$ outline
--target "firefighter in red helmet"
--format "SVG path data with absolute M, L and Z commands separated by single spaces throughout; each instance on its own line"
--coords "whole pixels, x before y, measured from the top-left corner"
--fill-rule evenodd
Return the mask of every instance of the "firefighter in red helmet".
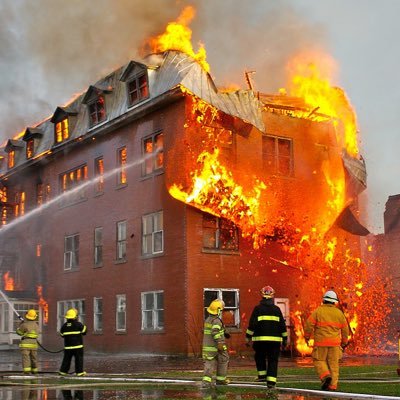
M 274 304 L 274 300 L 275 290 L 270 286 L 264 286 L 260 291 L 262 298 L 259 304 L 254 308 L 250 318 L 248 328 L 246 332 L 246 342 L 248 346 L 251 340 L 255 352 L 254 357 L 258 374 L 256 381 L 267 383 L 268 388 L 275 388 L 278 370 L 278 363 L 281 347 L 285 348 L 287 344 L 287 333 L 285 321 L 280 308 Z

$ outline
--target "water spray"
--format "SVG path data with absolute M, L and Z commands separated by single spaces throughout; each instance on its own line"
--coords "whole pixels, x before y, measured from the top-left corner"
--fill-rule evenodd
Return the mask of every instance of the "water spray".
M 0 293 L 4 299 L 13 311 L 17 316 L 19 320 L 24 321 L 24 319 L 17 311 L 9 300 L 8 298 L 2 290 L 0 290 Z

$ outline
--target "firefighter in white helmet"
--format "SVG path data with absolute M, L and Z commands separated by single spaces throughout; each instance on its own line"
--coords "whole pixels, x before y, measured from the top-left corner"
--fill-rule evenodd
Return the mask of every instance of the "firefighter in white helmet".
M 259 304 L 254 308 L 250 318 L 248 328 L 246 332 L 246 341 L 248 346 L 252 342 L 255 353 L 254 357 L 258 374 L 256 381 L 267 383 L 268 388 L 274 389 L 277 381 L 278 363 L 281 347 L 285 348 L 287 344 L 287 333 L 285 321 L 280 308 L 274 304 L 274 300 L 275 290 L 270 286 L 264 286 L 260 291 L 262 298 Z
M 207 309 L 208 315 L 204 323 L 203 337 L 202 356 L 204 363 L 204 371 L 202 385 L 205 388 L 211 387 L 213 374 L 216 368 L 216 385 L 225 385 L 229 384 L 229 380 L 227 378 L 227 372 L 229 357 L 227 346 L 224 338 L 230 336 L 225 332 L 225 328 L 221 318 L 222 310 L 224 309 L 225 305 L 222 300 L 217 299 L 212 301 Z
M 86 325 L 83 324 L 77 320 L 78 316 L 77 309 L 71 308 L 65 314 L 66 321 L 60 329 L 60 334 L 64 339 L 64 355 L 60 369 L 59 374 L 64 375 L 68 374 L 72 358 L 75 357 L 75 372 L 77 376 L 83 376 L 87 374 L 83 369 L 84 350 L 83 341 L 83 335 L 86 335 L 87 329 Z
M 339 374 L 339 361 L 342 356 L 342 349 L 348 344 L 349 328 L 346 318 L 341 310 L 336 307 L 339 300 L 336 292 L 332 290 L 327 290 L 323 296 L 322 305 L 312 312 L 305 324 L 304 333 L 307 343 L 312 336 L 314 339 L 314 346 L 312 354 L 313 362 L 318 375 L 321 381 L 321 390 L 335 391 L 337 389 Z
M 26 374 L 38 374 L 37 358 L 37 354 L 38 346 L 37 340 L 39 333 L 39 326 L 36 320 L 37 320 L 38 315 L 35 309 L 29 309 L 25 315 L 25 320 L 21 322 L 16 331 L 17 334 L 22 337 L 19 346 L 22 356 L 23 372 Z

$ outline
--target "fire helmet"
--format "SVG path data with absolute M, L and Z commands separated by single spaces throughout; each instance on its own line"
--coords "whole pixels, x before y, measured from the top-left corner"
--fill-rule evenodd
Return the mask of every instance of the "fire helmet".
M 36 310 L 32 309 L 29 309 L 25 315 L 25 318 L 29 320 L 35 320 L 37 318 L 37 314 Z
M 208 314 L 217 315 L 224 309 L 225 305 L 225 303 L 221 300 L 217 299 L 212 301 L 207 309 Z
M 275 293 L 274 289 L 270 286 L 265 286 L 260 290 L 261 296 L 267 299 L 272 298 L 273 298 Z
M 323 301 L 326 302 L 335 304 L 339 302 L 336 292 L 332 291 L 333 290 L 329 290 L 324 294 L 323 299 Z
M 70 309 L 66 312 L 65 317 L 67 319 L 75 319 L 77 317 L 77 313 L 76 309 L 70 308 L 72 309 Z

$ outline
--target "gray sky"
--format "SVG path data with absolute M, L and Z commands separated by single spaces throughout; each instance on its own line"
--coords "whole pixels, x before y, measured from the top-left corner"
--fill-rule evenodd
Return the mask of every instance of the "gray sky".
M 382 232 L 384 205 L 389 195 L 400 193 L 400 186 L 395 177 L 400 168 L 396 145 L 400 140 L 397 130 L 400 125 L 400 86 L 397 75 L 400 58 L 400 47 L 397 43 L 400 31 L 398 20 L 400 13 L 400 0 L 195 0 L 190 2 L 179 0 L 1 0 L 0 5 L 0 73 L 2 77 L 2 88 L 0 92 L 0 138 L 5 139 L 52 114 L 58 105 L 62 105 L 76 94 L 84 91 L 87 86 L 129 60 L 140 56 L 145 38 L 163 32 L 167 22 L 175 20 L 185 4 L 193 4 L 198 11 L 192 24 L 194 48 L 199 41 L 204 43 L 211 68 L 211 74 L 219 85 L 235 83 L 245 87 L 243 70 L 256 70 L 255 81 L 256 89 L 265 92 L 275 92 L 285 84 L 285 64 L 295 51 L 307 48 L 320 48 L 331 54 L 339 65 L 339 74 L 337 84 L 345 90 L 356 111 L 360 132 L 360 147 L 367 164 L 368 188 L 363 198 L 368 204 L 369 221 L 367 225 L 373 233 Z

